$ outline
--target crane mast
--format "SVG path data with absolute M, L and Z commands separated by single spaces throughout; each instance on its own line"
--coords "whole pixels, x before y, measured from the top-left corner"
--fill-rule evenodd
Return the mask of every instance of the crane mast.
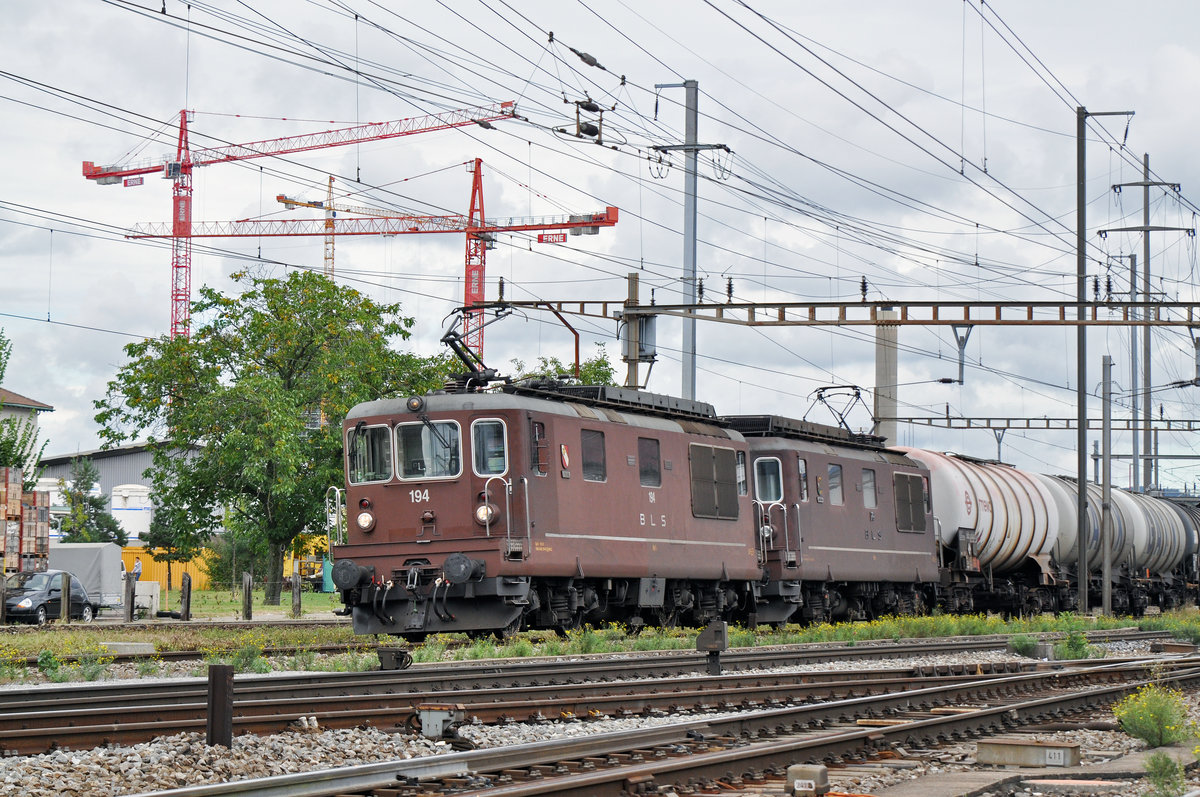
M 190 320 L 192 229 L 192 172 L 195 167 L 256 158 L 289 154 L 448 129 L 474 124 L 490 128 L 490 122 L 515 117 L 515 101 L 506 102 L 424 116 L 265 140 L 242 144 L 190 150 L 188 138 L 188 125 L 191 111 L 181 110 L 175 159 L 158 161 L 146 164 L 97 166 L 91 161 L 83 161 L 82 176 L 103 186 L 122 183 L 126 186 L 140 184 L 142 175 L 158 173 L 173 181 L 171 229 L 172 246 L 171 339 L 190 335 Z M 327 228 L 332 229 L 332 219 L 327 219 Z M 332 243 L 327 256 L 332 259 Z

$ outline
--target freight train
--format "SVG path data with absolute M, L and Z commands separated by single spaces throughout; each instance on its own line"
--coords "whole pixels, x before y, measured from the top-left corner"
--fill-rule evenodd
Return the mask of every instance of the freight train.
M 549 380 L 490 387 L 469 374 L 452 390 L 358 404 L 344 421 L 348 536 L 334 551 L 332 578 L 357 633 L 387 633 L 417 641 L 434 632 L 509 635 L 521 629 L 568 630 L 607 623 L 699 626 L 718 618 L 750 625 L 861 619 L 896 613 L 996 611 L 1013 614 L 1074 609 L 1078 598 L 1076 481 L 1029 473 L 998 463 L 923 450 L 884 447 L 884 439 L 776 415 L 720 417 L 709 404 L 621 388 L 571 385 Z M 1119 613 L 1140 614 L 1150 605 L 1168 609 L 1196 599 L 1200 510 L 1161 499 L 1112 490 L 1112 606 Z M 1087 533 L 1089 602 L 1098 605 L 1101 594 L 1100 489 L 1089 483 Z

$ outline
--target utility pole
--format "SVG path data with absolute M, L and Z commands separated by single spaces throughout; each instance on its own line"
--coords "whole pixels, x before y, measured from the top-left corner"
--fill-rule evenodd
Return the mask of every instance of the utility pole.
M 696 231 L 697 213 L 697 152 L 704 149 L 729 149 L 724 145 L 698 145 L 698 80 L 687 80 L 681 83 L 656 84 L 655 89 L 676 88 L 685 88 L 685 142 L 681 145 L 655 146 L 655 150 L 662 152 L 681 149 L 685 152 L 684 219 L 683 235 L 684 239 L 684 297 L 687 304 L 695 305 L 697 301 Z M 682 397 L 695 400 L 696 366 L 696 319 L 688 312 L 683 321 Z
M 1136 427 L 1139 415 L 1138 338 L 1137 327 L 1130 327 L 1130 333 L 1131 425 Z M 1141 491 L 1139 470 L 1140 466 L 1139 439 L 1136 431 L 1131 437 L 1131 457 L 1132 461 L 1131 490 L 1136 493 Z M 1137 302 L 1137 254 L 1111 255 L 1115 259 L 1128 258 L 1130 266 L 1130 302 Z M 1136 310 L 1130 310 L 1131 314 L 1135 314 Z
M 1143 236 L 1143 294 L 1145 302 L 1149 303 L 1151 298 L 1149 233 L 1155 231 L 1184 231 L 1194 236 L 1195 228 L 1149 226 L 1149 188 L 1154 187 L 1166 187 L 1178 193 L 1181 187 L 1179 183 L 1153 182 L 1149 180 L 1149 155 L 1143 154 L 1143 181 L 1112 185 L 1112 191 L 1118 192 L 1124 187 L 1139 186 L 1143 188 L 1143 225 L 1135 227 L 1116 228 L 1099 232 L 1103 236 L 1110 232 L 1141 232 Z M 1143 375 L 1142 384 L 1143 449 L 1148 455 L 1151 449 L 1150 417 L 1151 413 L 1151 330 L 1148 325 L 1143 333 L 1142 344 Z M 1143 459 L 1143 483 L 1147 490 L 1152 482 L 1152 468 L 1157 463 L 1148 459 Z
M 1102 361 L 1103 383 L 1102 417 L 1103 421 L 1102 442 L 1103 475 L 1102 488 L 1101 542 L 1102 546 L 1102 615 L 1109 618 L 1112 614 L 1111 595 L 1112 535 L 1113 529 L 1111 498 L 1111 441 L 1112 357 L 1105 354 Z
M 1077 607 L 1080 614 L 1086 614 L 1088 609 L 1087 528 L 1087 427 L 1086 326 L 1081 323 L 1077 329 L 1077 453 L 1078 571 L 1079 594 Z M 1133 115 L 1132 111 L 1091 113 L 1080 105 L 1077 109 L 1077 287 L 1078 319 L 1082 323 L 1086 317 L 1085 303 L 1086 299 L 1086 126 L 1088 117 L 1099 116 Z

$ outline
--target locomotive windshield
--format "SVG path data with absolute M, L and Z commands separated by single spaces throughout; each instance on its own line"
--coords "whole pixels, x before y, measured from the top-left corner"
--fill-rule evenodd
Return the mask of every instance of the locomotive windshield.
M 376 426 L 364 428 L 361 425 L 349 431 L 346 449 L 348 465 L 348 476 L 350 483 L 357 484 L 390 480 L 392 476 L 392 451 L 390 429 L 385 426 Z
M 479 420 L 472 424 L 473 465 L 476 474 L 482 476 L 503 475 L 507 469 L 507 451 L 505 429 L 503 422 L 499 420 Z
M 402 424 L 395 429 L 399 456 L 400 479 L 446 478 L 459 476 L 461 470 L 461 455 L 460 430 L 457 423 L 448 421 L 426 421 Z

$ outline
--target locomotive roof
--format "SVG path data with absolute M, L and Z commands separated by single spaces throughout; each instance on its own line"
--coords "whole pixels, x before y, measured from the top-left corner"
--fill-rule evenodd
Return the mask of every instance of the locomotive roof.
M 630 410 L 678 419 L 683 418 L 717 424 L 718 419 L 712 404 L 682 398 L 621 387 L 601 385 L 573 385 L 550 380 L 541 380 L 527 383 L 505 385 L 501 390 L 516 395 L 528 395 L 551 400 L 569 400 L 596 406 L 607 406 L 615 409 Z
M 506 386 L 500 391 L 474 392 L 436 392 L 423 397 L 424 411 L 443 412 L 465 410 L 496 411 L 506 409 L 527 410 L 620 423 L 643 428 L 684 431 L 741 440 L 739 433 L 730 430 L 716 415 L 711 405 L 621 388 L 598 386 L 549 386 L 539 385 Z M 405 398 L 388 398 L 358 404 L 347 415 L 347 421 L 379 416 L 412 415 Z
M 876 449 L 883 449 L 887 438 L 863 433 L 853 433 L 843 428 L 775 415 L 746 415 L 742 416 L 725 416 L 721 419 L 745 437 L 778 437 L 825 442 L 840 445 Z

